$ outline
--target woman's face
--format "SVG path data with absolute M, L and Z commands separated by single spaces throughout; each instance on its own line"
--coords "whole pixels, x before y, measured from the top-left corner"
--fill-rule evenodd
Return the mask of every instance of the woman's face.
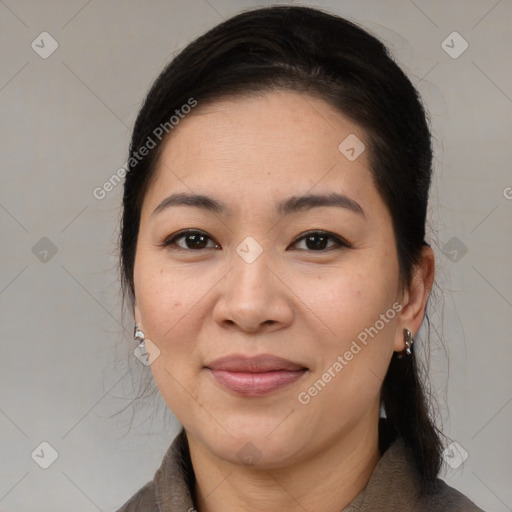
M 336 441 L 375 428 L 380 410 L 380 389 L 393 352 L 403 350 L 401 303 L 397 255 L 391 217 L 372 181 L 364 132 L 322 100 L 292 92 L 273 92 L 266 95 L 219 101 L 210 105 L 199 105 L 174 128 L 163 149 L 154 179 L 143 202 L 134 273 L 136 303 L 135 316 L 146 336 L 161 352 L 151 365 L 155 381 L 170 410 L 203 448 L 223 459 L 235 462 L 252 459 L 270 467 L 294 463 L 332 445 Z M 279 357 L 295 365 L 215 366 L 214 361 L 227 356 L 250 358 L 262 355 Z M 209 196 L 213 202 L 168 204 L 166 208 L 156 208 L 173 194 Z M 336 205 L 302 200 L 310 195 L 323 196 L 335 193 L 347 197 Z M 165 247 L 164 242 L 180 231 L 180 235 Z

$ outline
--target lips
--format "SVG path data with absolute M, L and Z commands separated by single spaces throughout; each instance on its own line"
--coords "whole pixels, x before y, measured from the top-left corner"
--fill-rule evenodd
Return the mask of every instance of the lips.
M 297 371 L 307 369 L 305 366 L 276 356 L 266 354 L 254 357 L 248 357 L 240 355 L 230 355 L 215 360 L 205 366 L 213 370 L 222 370 L 234 372 L 242 372 L 259 373 L 277 371 L 281 370 L 286 371 Z
M 279 357 L 266 354 L 255 357 L 248 357 L 237 355 L 225 356 L 210 363 L 205 367 L 213 376 L 218 384 L 239 395 L 252 396 L 258 396 L 265 395 L 294 383 L 304 375 L 308 370 L 306 366 Z

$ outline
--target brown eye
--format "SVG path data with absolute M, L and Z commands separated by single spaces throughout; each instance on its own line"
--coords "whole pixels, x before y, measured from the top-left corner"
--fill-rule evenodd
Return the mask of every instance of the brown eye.
M 351 247 L 348 243 L 339 237 L 333 234 L 323 231 L 312 231 L 303 236 L 295 241 L 293 245 L 296 245 L 298 242 L 305 241 L 306 248 L 313 252 L 319 252 L 329 250 L 335 247 Z M 327 247 L 328 240 L 333 240 L 334 244 L 329 247 Z
M 219 244 L 214 243 L 213 247 L 208 247 L 208 241 L 214 241 L 211 237 L 202 231 L 194 230 L 185 230 L 177 233 L 165 240 L 162 246 L 167 247 L 174 246 L 179 249 L 185 250 L 199 250 L 211 248 L 220 248 Z M 304 241 L 306 245 L 306 249 L 299 249 L 311 252 L 325 252 L 335 248 L 346 247 L 348 248 L 352 246 L 341 238 L 331 233 L 323 231 L 311 231 L 295 241 L 292 245 L 296 245 L 300 242 Z M 328 247 L 329 240 L 335 242 Z
M 162 245 L 166 247 L 168 246 L 175 245 L 180 249 L 187 250 L 199 250 L 207 248 L 207 241 L 213 239 L 201 231 L 189 230 L 186 231 L 182 231 L 173 235 L 165 241 Z M 181 245 L 175 242 L 182 239 L 183 239 L 185 245 Z

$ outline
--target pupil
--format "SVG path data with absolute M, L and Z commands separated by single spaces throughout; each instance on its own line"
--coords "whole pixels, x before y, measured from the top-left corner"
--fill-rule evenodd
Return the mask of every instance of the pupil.
M 201 238 L 204 238 L 204 236 L 200 234 L 192 234 L 194 235 L 189 235 L 189 240 L 192 240 L 192 243 L 195 248 L 203 248 L 198 246 L 202 245 L 201 244 Z
M 306 241 L 308 248 L 318 248 L 323 249 L 325 248 L 325 242 L 327 238 L 326 236 L 320 235 L 311 235 L 307 237 Z M 323 243 L 322 242 L 315 244 L 311 244 L 314 246 L 312 247 L 309 244 L 309 242 L 315 239 L 322 239 Z

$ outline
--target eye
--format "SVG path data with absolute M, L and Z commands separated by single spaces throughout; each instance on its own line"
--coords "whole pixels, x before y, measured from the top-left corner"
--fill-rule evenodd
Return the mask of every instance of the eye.
M 350 244 L 340 237 L 331 233 L 324 231 L 312 231 L 295 240 L 292 245 L 296 245 L 303 240 L 306 244 L 306 248 L 315 252 L 319 252 L 329 250 L 335 247 L 351 247 Z M 174 245 L 183 250 L 199 250 L 213 247 L 207 247 L 208 240 L 213 240 L 210 236 L 203 232 L 198 230 L 185 230 L 177 233 L 166 239 L 161 245 L 165 247 Z M 326 247 L 326 244 L 329 239 L 335 242 L 330 247 Z M 177 241 L 184 239 L 184 245 L 180 245 Z M 219 244 L 214 244 L 213 248 L 220 248 Z
M 206 240 L 211 239 L 207 234 L 201 231 L 193 230 L 186 230 L 177 233 L 173 235 L 167 239 L 163 242 L 162 246 L 167 247 L 167 246 L 176 245 L 180 249 L 186 250 L 189 249 L 204 249 L 209 247 L 205 247 Z M 185 239 L 185 246 L 180 245 L 175 242 L 181 239 Z M 215 247 L 220 247 L 217 243 Z
M 331 233 L 324 231 L 312 231 L 296 240 L 292 245 L 296 245 L 298 242 L 305 241 L 306 247 L 310 249 L 313 248 L 313 252 L 319 252 L 329 250 L 333 248 L 340 247 L 346 247 L 348 248 L 352 246 L 340 237 Z M 326 249 L 326 244 L 328 239 L 334 240 L 334 244 L 327 248 Z

